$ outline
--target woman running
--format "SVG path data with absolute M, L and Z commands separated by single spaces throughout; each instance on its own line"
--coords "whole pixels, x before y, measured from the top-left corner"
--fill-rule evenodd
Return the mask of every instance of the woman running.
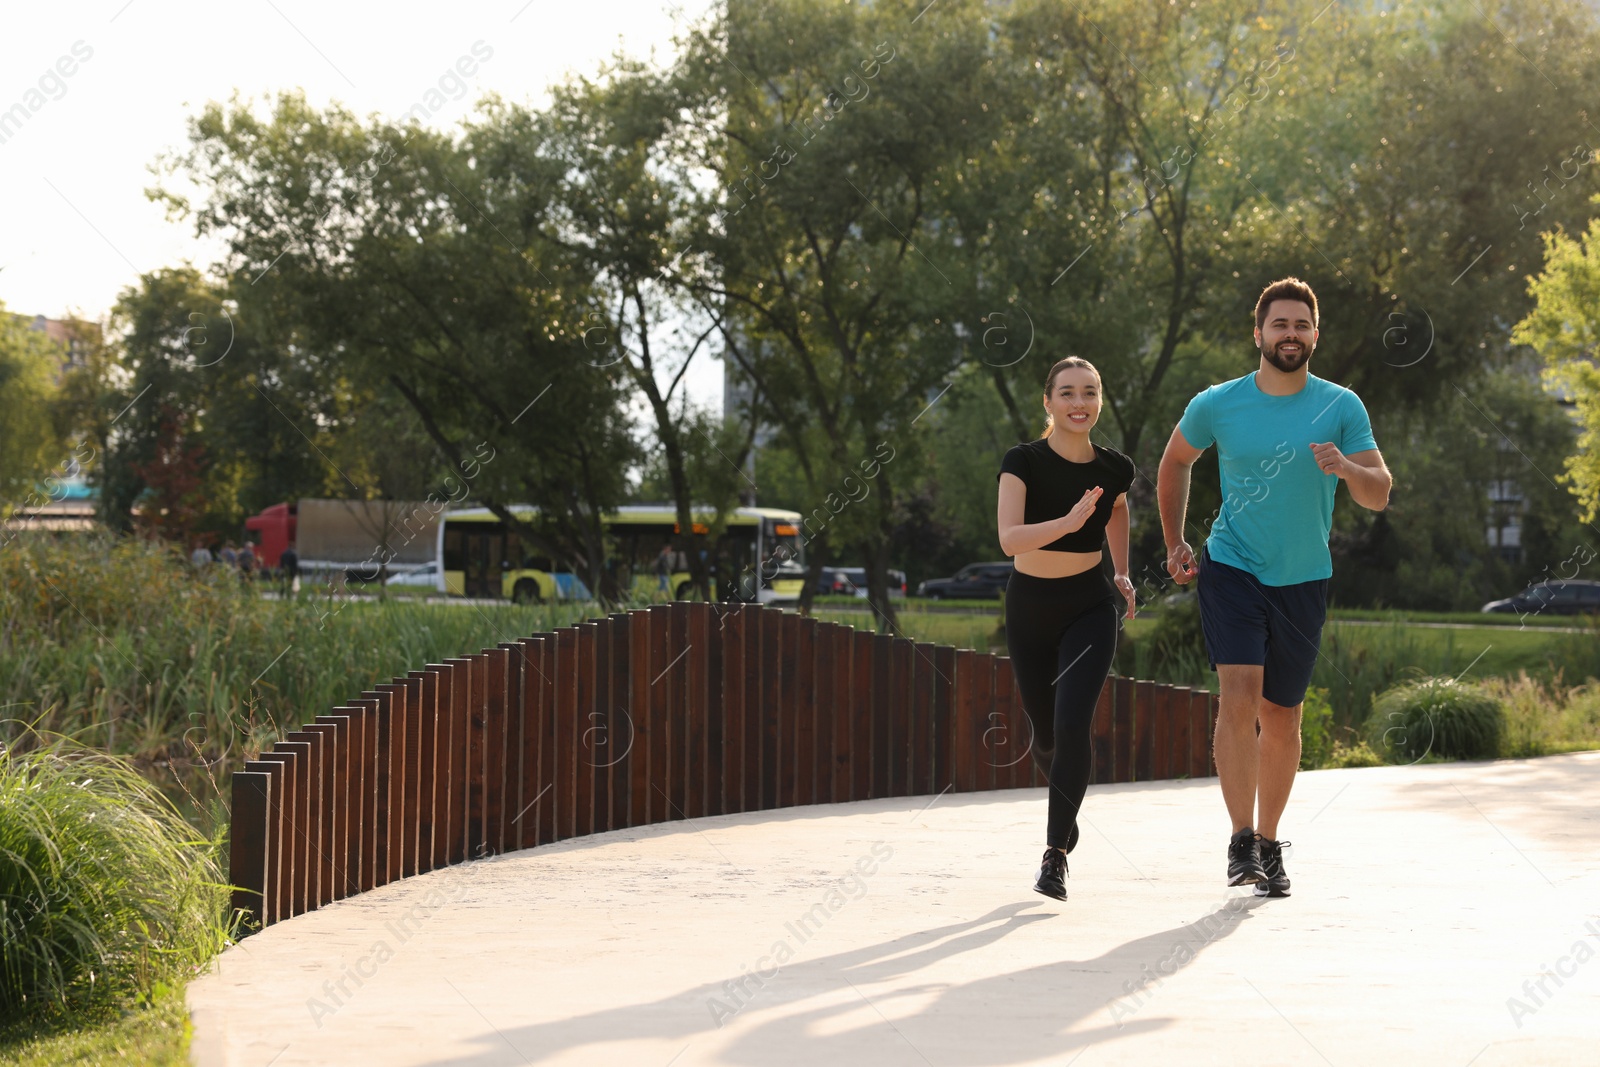
M 1001 549 L 1015 560 L 1005 597 L 1005 628 L 1014 677 L 1033 730 L 1031 755 L 1049 781 L 1047 847 L 1034 890 L 1065 900 L 1066 856 L 1078 842 L 1077 818 L 1091 770 L 1090 731 L 1093 715 L 1116 649 L 1118 592 L 1126 603 L 1126 618 L 1134 618 L 1135 592 L 1128 576 L 1129 520 L 1126 493 L 1136 474 L 1131 458 L 1089 440 L 1102 406 L 1100 375 L 1088 361 L 1070 356 L 1051 366 L 1042 398 L 1049 421 L 1041 438 L 1008 450 L 998 477 L 998 530 Z M 1102 573 L 1102 546 L 1108 543 L 1115 570 L 1114 585 Z

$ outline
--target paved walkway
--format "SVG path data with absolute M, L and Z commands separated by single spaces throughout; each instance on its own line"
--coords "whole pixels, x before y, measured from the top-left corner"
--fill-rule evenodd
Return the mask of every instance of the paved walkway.
M 405 881 L 276 926 L 223 954 L 216 974 L 190 985 L 197 1063 L 211 1065 L 388 1064 L 825 1065 L 920 1065 L 1303 1064 L 1593 1064 L 1600 1060 L 1600 752 L 1536 760 L 1318 772 L 1301 775 L 1283 833 L 1294 840 L 1292 899 L 1234 898 L 1222 884 L 1226 821 L 1215 780 L 1094 787 L 1064 905 L 1030 892 L 1043 834 L 1043 789 L 830 805 L 617 832 L 484 861 Z

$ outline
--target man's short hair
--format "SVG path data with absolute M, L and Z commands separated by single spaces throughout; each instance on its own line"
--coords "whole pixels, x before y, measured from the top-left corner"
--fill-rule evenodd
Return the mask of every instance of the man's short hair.
M 1262 292 L 1255 307 L 1255 315 L 1257 330 L 1263 327 L 1269 307 L 1273 301 L 1283 299 L 1303 302 L 1310 308 L 1313 327 L 1317 328 L 1319 320 L 1318 303 L 1315 295 L 1309 284 L 1298 278 L 1290 276 L 1270 283 Z

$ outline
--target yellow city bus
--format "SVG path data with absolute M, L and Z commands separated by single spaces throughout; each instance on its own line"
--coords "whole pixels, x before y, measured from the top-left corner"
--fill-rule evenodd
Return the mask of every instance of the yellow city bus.
M 589 589 L 573 569 L 522 547 L 521 538 L 486 507 L 447 511 L 438 529 L 437 588 L 450 595 L 532 602 L 591 597 Z M 799 512 L 766 508 L 741 507 L 728 514 L 724 531 L 707 548 L 715 599 L 765 603 L 798 600 L 804 584 L 805 564 Z M 671 505 L 624 505 L 602 518 L 609 553 L 604 565 L 615 572 L 619 587 L 646 599 L 662 590 L 656 564 L 664 545 L 672 549 L 666 591 L 676 600 L 689 596 L 688 538 L 681 534 Z M 695 533 L 707 534 L 713 516 L 709 509 L 696 509 Z M 538 509 L 518 504 L 508 509 L 519 518 L 531 519 Z

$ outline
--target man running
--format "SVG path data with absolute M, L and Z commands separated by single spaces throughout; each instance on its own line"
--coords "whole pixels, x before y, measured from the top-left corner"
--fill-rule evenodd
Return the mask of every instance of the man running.
M 1169 572 L 1180 585 L 1200 577 L 1199 600 L 1208 659 L 1219 677 L 1220 707 L 1213 753 L 1234 832 L 1228 848 L 1228 885 L 1255 884 L 1256 895 L 1281 897 L 1290 894 L 1277 825 L 1288 800 L 1300 758 L 1302 704 L 1319 650 L 1332 559 L 1328 547 L 1336 485 L 1343 478 L 1354 501 L 1376 512 L 1386 508 L 1393 480 L 1377 448 L 1363 403 L 1352 391 L 1308 373 L 1308 365 L 1318 338 L 1318 301 L 1308 284 L 1291 276 L 1268 285 L 1256 302 L 1254 338 L 1261 355 L 1258 370 L 1206 390 L 1193 397 L 1166 447 L 1158 473 L 1158 498 Z M 1212 443 L 1217 446 L 1223 503 L 1198 560 L 1184 536 L 1191 467 Z

